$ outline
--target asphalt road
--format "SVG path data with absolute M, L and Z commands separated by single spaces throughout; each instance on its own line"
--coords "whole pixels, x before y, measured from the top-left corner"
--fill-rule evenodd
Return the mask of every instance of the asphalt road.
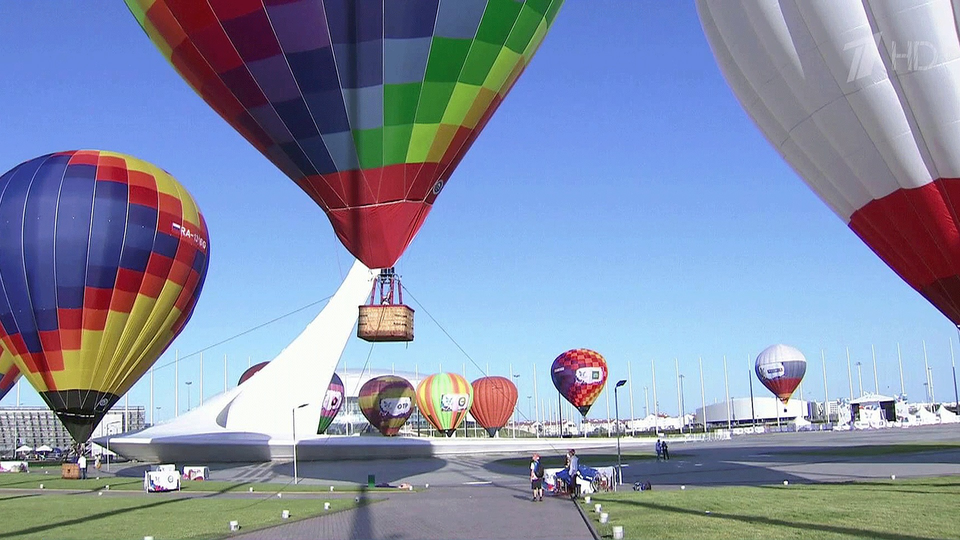
M 365 484 L 370 473 L 377 481 L 396 485 L 404 481 L 423 489 L 415 493 L 384 494 L 385 501 L 342 513 L 310 519 L 237 536 L 246 539 L 291 538 L 364 539 L 449 538 L 498 539 L 522 536 L 527 538 L 590 539 L 591 534 L 569 499 L 549 498 L 543 503 L 530 502 L 526 467 L 498 463 L 505 456 L 475 456 L 463 458 L 382 460 L 300 463 L 298 473 L 305 483 L 324 485 Z M 666 463 L 648 459 L 628 461 L 624 469 L 624 484 L 647 479 L 656 489 L 701 488 L 716 486 L 844 481 L 929 476 L 960 475 L 960 449 L 916 453 L 863 456 L 839 456 L 828 453 L 831 448 L 913 443 L 960 443 L 960 424 L 914 428 L 851 432 L 776 433 L 738 437 L 727 441 L 670 443 L 672 459 Z M 291 482 L 293 471 L 291 462 L 249 464 L 210 464 L 212 479 L 257 482 Z M 652 452 L 652 441 L 622 441 L 627 453 Z M 142 475 L 142 466 L 128 466 L 119 475 Z M 556 454 L 563 454 L 562 441 L 557 441 Z

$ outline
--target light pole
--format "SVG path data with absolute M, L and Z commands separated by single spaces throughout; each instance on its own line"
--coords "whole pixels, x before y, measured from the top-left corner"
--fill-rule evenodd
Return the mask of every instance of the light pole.
M 161 412 L 162 407 L 160 406 L 156 406 L 156 414 L 157 418 L 156 420 L 158 423 L 162 421 Z
M 188 406 L 187 411 L 189 412 L 191 408 L 191 393 L 190 388 L 192 384 L 192 381 L 186 381 L 185 384 L 187 388 Z
M 294 480 L 294 485 L 298 484 L 297 446 L 296 431 L 296 411 L 304 407 L 308 406 L 308 403 L 304 403 L 292 409 L 292 418 L 293 458 Z
M 528 420 L 532 418 L 533 417 L 532 413 L 531 404 L 532 395 L 528 395 L 527 397 L 528 401 Z
M 619 413 L 618 406 L 619 402 L 618 397 L 618 389 L 622 386 L 626 384 L 627 380 L 619 380 L 615 386 L 615 412 L 616 418 L 617 440 L 618 468 L 618 485 L 622 484 L 622 472 L 621 451 L 620 442 L 621 432 L 619 424 Z

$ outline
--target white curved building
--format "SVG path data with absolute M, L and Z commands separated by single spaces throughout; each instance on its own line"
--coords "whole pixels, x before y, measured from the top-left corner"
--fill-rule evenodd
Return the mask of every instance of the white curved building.
M 751 398 L 732 398 L 728 405 L 727 401 L 706 405 L 706 419 L 708 425 L 723 426 L 728 424 L 735 425 L 748 425 L 754 423 L 763 423 L 776 422 L 779 417 L 780 422 L 792 421 L 798 418 L 809 419 L 811 415 L 809 402 L 798 399 L 792 399 L 784 406 L 778 398 L 764 396 Z M 701 407 L 696 410 L 694 424 L 703 424 L 704 409 Z

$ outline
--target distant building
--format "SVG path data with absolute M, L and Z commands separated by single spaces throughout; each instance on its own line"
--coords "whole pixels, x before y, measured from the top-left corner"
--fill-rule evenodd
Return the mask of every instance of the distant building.
M 16 448 L 24 445 L 33 448 L 45 445 L 51 447 L 65 450 L 73 446 L 73 440 L 53 411 L 44 406 L 24 406 L 22 407 L 0 407 L 0 455 L 7 456 L 12 455 Z M 108 434 L 117 434 L 144 429 L 144 406 L 131 406 L 125 412 L 122 406 L 111 409 L 92 434 L 92 438 Z
M 812 403 L 798 399 L 792 399 L 784 406 L 776 397 L 753 397 L 752 403 L 750 398 L 732 398 L 729 403 L 724 401 L 706 406 L 706 419 L 708 426 L 722 427 L 728 424 L 735 425 L 749 425 L 753 423 L 766 423 L 779 421 L 791 421 L 799 417 L 808 420 L 812 417 L 811 407 Z M 704 416 L 704 408 L 697 408 L 694 417 L 694 423 L 702 425 Z

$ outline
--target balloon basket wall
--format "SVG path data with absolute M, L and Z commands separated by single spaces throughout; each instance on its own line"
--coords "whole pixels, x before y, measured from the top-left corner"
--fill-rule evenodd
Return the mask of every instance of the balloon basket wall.
M 407 305 L 364 305 L 359 307 L 359 315 L 357 335 L 360 339 L 371 342 L 408 342 L 414 340 L 414 310 Z

